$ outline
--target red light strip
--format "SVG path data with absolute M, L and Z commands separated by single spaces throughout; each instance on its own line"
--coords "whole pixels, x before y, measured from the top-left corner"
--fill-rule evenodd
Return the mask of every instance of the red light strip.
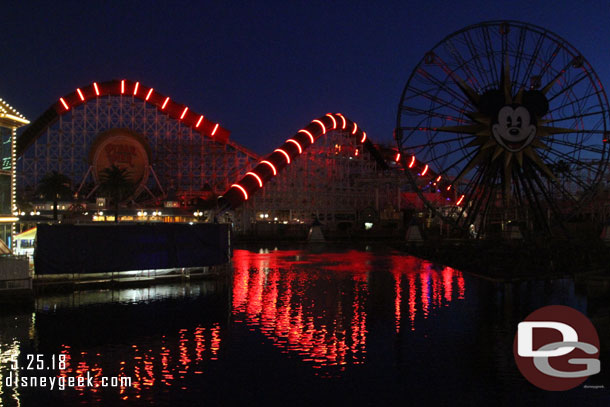
M 167 97 L 166 98 L 161 108 L 162 110 L 165 109 L 165 108 L 167 104 L 170 99 L 171 98 Z
M 354 128 L 352 132 L 352 136 L 353 135 L 356 133 L 357 129 L 357 127 L 358 127 L 356 123 L 354 121 Z
M 263 183 L 261 179 L 256 173 L 252 172 L 247 172 L 246 175 L 251 175 L 257 179 L 259 186 L 260 187 L 262 188 L 263 187 Z
M 148 101 L 151 95 L 152 95 L 153 89 L 154 88 L 150 88 L 150 89 L 147 94 L 145 100 L 146 101 Z
M 327 133 L 326 132 L 326 129 L 324 125 L 321 121 L 316 119 L 316 120 L 311 121 L 317 123 L 321 126 L 323 134 Z
M 230 186 L 233 187 L 235 187 L 241 190 L 244 196 L 244 200 L 248 200 L 248 195 L 246 191 L 241 185 L 237 184 L 234 184 Z
M 188 107 L 185 107 L 180 117 L 180 120 L 182 120 L 185 116 L 188 110 Z
M 342 115 L 339 113 L 336 114 L 340 117 L 341 117 L 342 121 L 342 129 L 345 130 L 346 126 L 346 120 L 343 115 Z
M 274 176 L 277 175 L 277 171 L 274 165 L 270 162 L 266 160 L 263 160 L 259 163 L 264 164 L 268 165 L 272 170 Z
M 125 90 L 125 80 L 122 80 L 121 83 L 121 94 L 124 94 Z
M 290 164 L 291 160 L 290 161 L 290 157 L 284 150 L 280 149 L 277 149 L 273 151 L 275 152 L 279 152 L 283 154 L 286 158 L 287 159 L 287 163 Z
M 446 189 L 448 192 L 451 188 L 451 185 L 449 185 Z
M 133 95 L 136 96 L 138 91 L 139 86 L 139 82 L 136 82 L 135 86 L 134 87 Z
M 77 88 L 77 93 L 78 93 L 81 100 L 82 101 L 86 100 L 85 99 L 81 90 L 79 89 L 81 88 Z
M 442 176 L 439 175 L 436 180 L 436 182 L 439 182 L 441 180 Z
M 214 128 L 211 134 L 211 136 L 214 136 L 216 133 L 218 129 L 219 125 L 218 123 L 217 123 Z
M 457 206 L 459 206 L 462 202 L 464 198 L 464 195 L 462 195 L 456 203 Z
M 328 113 L 328 114 L 325 115 L 329 117 L 330 117 L 333 123 L 333 125 L 332 129 L 336 129 L 337 125 L 336 121 L 332 114 Z
M 300 145 L 297 141 L 293 139 L 290 139 L 286 141 L 294 144 L 297 146 L 299 153 L 300 154 L 302 153 L 302 149 Z
M 302 133 L 307 134 L 310 139 L 312 144 L 314 143 L 314 139 L 313 135 L 308 131 L 303 129 L 301 130 L 299 130 L 298 133 Z
M 413 155 L 411 159 L 410 164 L 409 163 L 408 168 L 413 168 L 413 167 L 415 164 L 415 156 Z
M 367 135 L 366 137 L 366 132 L 363 132 L 363 136 L 360 141 L 362 143 L 364 143 L 366 141 Z
M 200 125 L 204 117 L 202 114 L 197 122 L 195 127 L 198 128 Z
M 60 101 L 66 110 L 69 110 L 69 107 L 63 98 L 60 98 Z
M 399 153 L 397 153 L 395 159 L 396 162 L 399 162 L 400 160 L 401 154 Z
M 93 83 L 95 92 L 98 97 L 100 95 L 98 87 L 98 84 L 95 82 Z
M 426 164 L 423 171 L 422 170 L 421 176 L 424 176 L 427 172 L 429 168 L 428 164 Z

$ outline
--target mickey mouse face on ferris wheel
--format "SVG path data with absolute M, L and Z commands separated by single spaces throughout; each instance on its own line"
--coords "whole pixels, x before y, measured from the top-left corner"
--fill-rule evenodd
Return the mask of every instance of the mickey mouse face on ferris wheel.
M 498 112 L 497 119 L 497 123 L 492 126 L 492 134 L 497 143 L 510 152 L 517 152 L 522 150 L 532 142 L 536 134 L 536 127 L 532 122 L 532 116 L 526 107 L 522 106 L 508 105 L 502 107 Z

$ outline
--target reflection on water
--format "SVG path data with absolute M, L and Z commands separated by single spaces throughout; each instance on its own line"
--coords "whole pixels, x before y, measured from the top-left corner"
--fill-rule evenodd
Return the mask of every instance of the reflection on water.
M 34 313 L 0 313 L 0 406 L 61 405 L 81 404 L 113 406 L 123 402 L 133 405 L 195 405 L 203 401 L 209 404 L 243 404 L 258 400 L 284 400 L 289 404 L 331 403 L 333 396 L 352 405 L 378 403 L 379 394 L 386 400 L 413 400 L 423 393 L 452 401 L 457 393 L 470 395 L 461 401 L 476 404 L 491 397 L 508 405 L 549 401 L 546 396 L 536 392 L 519 374 L 512 361 L 512 341 L 516 324 L 531 311 L 546 304 L 566 304 L 587 312 L 587 299 L 575 291 L 572 280 L 496 284 L 470 277 L 457 270 L 384 249 L 366 250 L 328 249 L 324 252 L 304 250 L 235 250 L 231 279 L 116 290 L 94 290 L 37 297 Z M 10 359 L 23 360 L 26 354 L 67 355 L 66 368 L 49 373 L 55 377 L 92 376 L 95 385 L 104 377 L 130 377 L 133 385 L 114 388 L 80 387 L 62 392 L 6 386 L 4 380 L 10 372 Z M 588 394 L 577 393 L 577 398 L 554 399 L 555 404 L 585 400 Z M 431 391 L 430 383 L 443 383 Z M 37 373 L 15 372 L 25 376 Z
M 339 366 L 342 371 L 346 366 L 361 364 L 366 360 L 367 346 L 367 304 L 369 293 L 369 278 L 372 270 L 382 268 L 391 272 L 394 278 L 395 327 L 398 333 L 402 324 L 402 302 L 408 303 L 408 316 L 410 329 L 415 331 L 415 320 L 419 305 L 422 316 L 426 319 L 434 308 L 449 304 L 454 298 L 452 293 L 457 292 L 456 299 L 464 299 L 465 283 L 461 273 L 448 267 L 436 268 L 432 263 L 412 257 L 396 254 L 390 254 L 381 258 L 369 252 L 351 251 L 344 253 L 309 254 L 303 251 L 290 251 L 253 253 L 245 250 L 236 250 L 234 254 L 234 272 L 232 310 L 236 322 L 244 321 L 249 325 L 258 327 L 282 352 L 294 352 L 301 356 L 301 360 L 317 369 L 327 366 Z M 402 284 L 408 284 L 408 291 L 403 295 Z

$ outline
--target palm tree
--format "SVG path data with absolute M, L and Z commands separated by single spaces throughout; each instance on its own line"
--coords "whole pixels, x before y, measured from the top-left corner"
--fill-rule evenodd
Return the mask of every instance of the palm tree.
M 45 199 L 53 201 L 53 219 L 58 220 L 58 200 L 63 197 L 72 195 L 71 184 L 71 180 L 66 176 L 53 170 L 51 173 L 47 173 L 43 178 L 40 183 L 37 190 L 37 194 L 41 196 Z
M 100 194 L 113 200 L 115 212 L 115 222 L 118 222 L 119 216 L 119 204 L 126 199 L 132 194 L 134 188 L 134 184 L 131 180 L 127 168 L 120 168 L 113 164 L 113 165 L 101 171 L 100 176 L 100 183 L 99 190 Z

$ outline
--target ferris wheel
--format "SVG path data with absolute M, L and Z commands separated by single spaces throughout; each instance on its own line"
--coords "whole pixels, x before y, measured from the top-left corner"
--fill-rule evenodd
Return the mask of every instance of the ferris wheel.
M 401 96 L 395 134 L 400 160 L 420 198 L 443 219 L 464 232 L 475 228 L 482 235 L 499 225 L 514 222 L 531 233 L 551 234 L 567 219 L 575 215 L 598 190 L 608 163 L 608 101 L 600 80 L 587 60 L 571 45 L 554 33 L 539 27 L 515 21 L 491 21 L 467 27 L 446 37 L 425 54 L 411 74 Z

